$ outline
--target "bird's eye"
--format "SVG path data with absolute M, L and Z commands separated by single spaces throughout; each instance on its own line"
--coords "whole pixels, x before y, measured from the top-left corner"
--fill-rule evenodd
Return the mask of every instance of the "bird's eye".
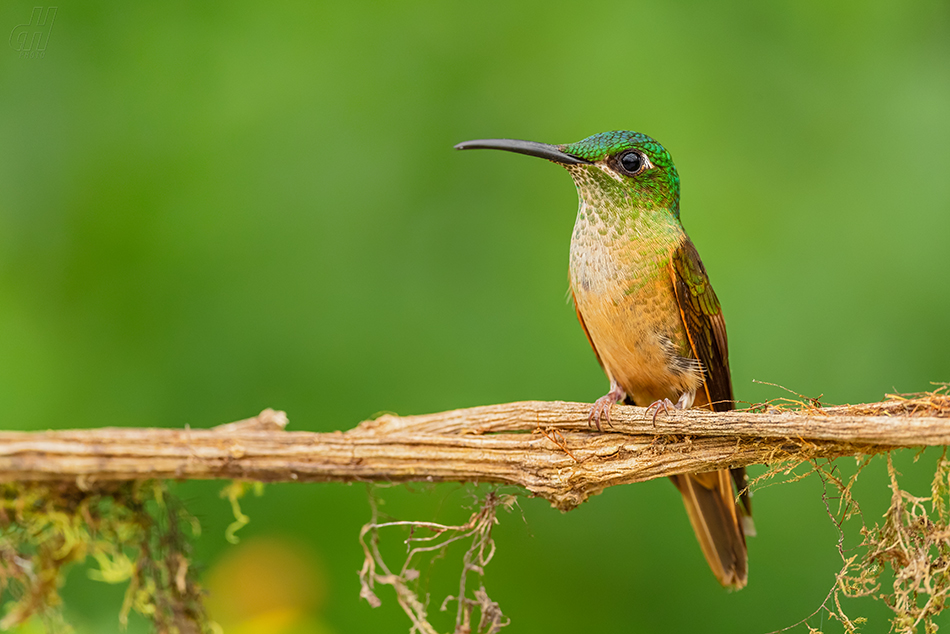
M 645 163 L 644 156 L 639 152 L 631 150 L 625 153 L 619 157 L 619 163 L 623 170 L 630 175 L 634 175 L 641 171 Z

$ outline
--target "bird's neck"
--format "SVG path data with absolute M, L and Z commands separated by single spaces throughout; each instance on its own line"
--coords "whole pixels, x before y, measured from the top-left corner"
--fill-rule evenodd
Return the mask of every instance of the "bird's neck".
M 686 237 L 678 220 L 667 209 L 634 207 L 615 204 L 608 200 L 588 200 L 582 197 L 571 240 L 570 272 L 572 288 L 610 295 L 632 292 L 658 275 L 665 274 L 671 255 Z
M 583 238 L 586 243 L 599 243 L 609 250 L 618 252 L 635 251 L 643 260 L 651 260 L 667 254 L 670 248 L 678 246 L 686 235 L 679 221 L 668 209 L 656 206 L 645 207 L 629 204 L 628 200 L 619 202 L 609 199 L 592 200 L 581 197 L 574 229 L 574 238 Z

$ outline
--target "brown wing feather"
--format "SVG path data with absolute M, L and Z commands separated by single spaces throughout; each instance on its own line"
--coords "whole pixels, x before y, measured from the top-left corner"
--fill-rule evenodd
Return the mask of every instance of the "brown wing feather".
M 750 501 L 747 492 L 741 493 L 742 509 L 737 508 L 732 480 L 740 491 L 744 491 L 746 478 L 744 468 L 706 473 L 674 476 L 673 481 L 682 494 L 687 512 L 703 552 L 713 572 L 723 585 L 738 589 L 747 583 L 747 552 L 745 542 L 745 532 L 753 533 Z M 704 266 L 692 242 L 687 238 L 672 255 L 670 270 L 679 308 L 693 355 L 701 362 L 704 373 L 704 393 L 695 404 L 708 406 L 716 412 L 734 408 L 725 324 L 718 300 L 711 286 Z
M 694 354 L 704 368 L 706 395 L 711 408 L 715 411 L 725 411 L 734 409 L 734 401 L 728 357 L 728 345 L 725 322 L 719 302 L 709 281 L 705 268 L 693 243 L 687 237 L 671 258 L 671 270 L 677 299 Z M 751 521 L 751 502 L 745 468 L 731 470 L 738 490 L 742 492 L 740 498 L 744 508 L 744 521 L 747 534 L 754 535 L 754 527 Z
M 687 238 L 674 253 L 671 262 L 671 271 L 678 304 L 694 355 L 702 363 L 707 394 L 712 410 L 723 411 L 733 409 L 733 395 L 728 358 L 728 348 L 725 323 L 719 303 L 710 283 L 704 266 L 692 242 Z

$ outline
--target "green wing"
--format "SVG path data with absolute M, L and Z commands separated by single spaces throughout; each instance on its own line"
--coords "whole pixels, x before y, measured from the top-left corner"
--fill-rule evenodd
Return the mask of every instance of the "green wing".
M 710 283 L 704 266 L 696 249 L 688 236 L 673 254 L 671 268 L 675 292 L 685 328 L 695 357 L 701 362 L 704 373 L 707 396 L 713 410 L 722 411 L 734 409 L 725 324 L 719 302 Z

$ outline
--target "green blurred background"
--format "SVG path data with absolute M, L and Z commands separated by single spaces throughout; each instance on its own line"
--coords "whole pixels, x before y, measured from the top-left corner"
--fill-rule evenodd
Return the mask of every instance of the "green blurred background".
M 525 399 L 594 400 L 607 386 L 567 301 L 567 250 L 577 201 L 569 176 L 546 162 L 498 153 L 455 153 L 452 144 L 472 138 L 511 137 L 561 143 L 613 128 L 652 134 L 673 153 L 683 184 L 682 217 L 707 266 L 727 317 L 736 398 L 757 402 L 787 394 L 752 380 L 772 381 L 831 404 L 879 400 L 886 391 L 921 391 L 950 378 L 950 6 L 946 1 L 788 2 L 423 3 L 62 3 L 42 59 L 21 59 L 11 45 L 0 56 L 0 401 L 4 428 L 31 429 L 117 425 L 206 427 L 254 415 L 266 406 L 286 410 L 295 430 L 343 430 L 383 410 L 407 414 Z M 836 536 L 815 477 L 758 491 L 749 587 L 731 595 L 717 586 L 699 551 L 677 494 L 667 480 L 610 489 L 567 515 L 527 497 L 495 530 L 498 550 L 484 581 L 513 623 L 510 631 L 765 632 L 793 624 L 819 606 L 839 569 Z M 212 610 L 229 632 L 407 632 L 410 625 L 385 587 L 377 610 L 358 599 L 359 528 L 370 516 L 365 486 L 275 485 L 243 504 L 252 520 L 235 547 L 222 537 L 232 515 L 216 483 L 187 483 L 177 489 L 204 524 L 197 557 L 212 593 Z M 471 487 L 419 485 L 382 490 L 385 512 L 402 519 L 465 520 L 472 501 Z M 123 588 L 92 582 L 76 567 L 64 591 L 67 614 L 81 632 L 115 632 Z M 460 549 L 427 569 L 432 612 L 456 586 Z M 886 481 L 879 463 L 862 481 L 865 514 L 873 522 L 887 505 Z M 0 36 L 29 21 L 33 4 L 15 1 L 0 4 Z M 933 460 L 913 465 L 902 455 L 907 487 L 925 496 Z M 867 600 L 849 605 L 873 619 L 868 631 L 885 631 L 887 611 Z

